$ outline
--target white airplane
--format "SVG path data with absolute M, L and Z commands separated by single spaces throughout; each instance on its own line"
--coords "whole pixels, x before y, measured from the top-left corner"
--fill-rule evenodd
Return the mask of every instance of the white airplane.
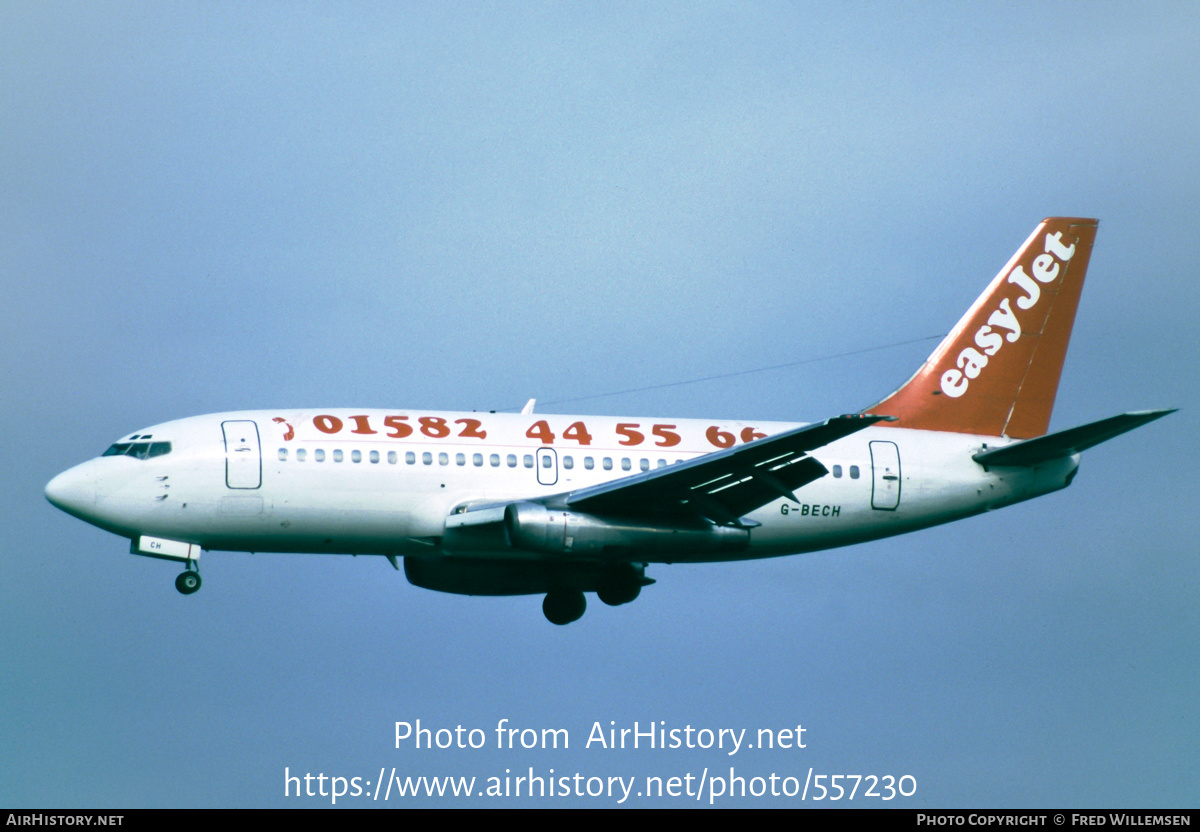
M 199 560 L 203 550 L 382 555 L 419 587 L 467 595 L 545 594 L 543 609 L 549 621 L 563 625 L 583 616 L 588 591 L 610 605 L 631 602 L 651 580 L 644 572 L 650 563 L 729 561 L 808 552 L 896 535 L 978 514 L 1064 488 L 1075 477 L 1081 451 L 1174 411 L 1136 411 L 1045 436 L 1096 229 L 1095 219 L 1055 218 L 1043 221 L 914 376 L 892 395 L 859 414 L 838 416 L 816 424 L 533 414 L 532 403 L 520 414 L 372 410 L 250 411 L 192 417 L 143 428 L 113 444 L 104 454 L 58 475 L 45 487 L 49 502 L 73 516 L 131 540 L 131 553 L 183 562 L 176 588 L 186 595 L 200 589 Z

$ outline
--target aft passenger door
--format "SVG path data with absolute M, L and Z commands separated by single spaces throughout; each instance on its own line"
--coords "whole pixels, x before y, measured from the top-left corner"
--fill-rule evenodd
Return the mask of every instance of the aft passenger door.
M 900 502 L 901 481 L 900 476 L 901 472 L 898 448 L 895 443 L 888 441 L 871 441 L 870 448 L 873 475 L 872 508 L 882 510 L 895 510 Z
M 261 448 L 256 422 L 248 420 L 222 422 L 226 456 L 226 479 L 227 487 L 233 489 L 258 489 L 261 485 Z

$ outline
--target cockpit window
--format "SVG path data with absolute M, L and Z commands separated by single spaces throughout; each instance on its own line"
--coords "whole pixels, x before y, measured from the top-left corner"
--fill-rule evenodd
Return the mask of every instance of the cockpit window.
M 141 459 L 146 459 L 167 454 L 171 452 L 171 442 L 130 442 L 128 443 L 117 443 L 109 447 L 102 456 L 115 456 L 126 455 Z

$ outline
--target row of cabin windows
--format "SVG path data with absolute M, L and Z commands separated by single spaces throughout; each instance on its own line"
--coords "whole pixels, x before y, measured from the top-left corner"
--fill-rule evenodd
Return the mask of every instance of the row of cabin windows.
M 518 468 L 518 455 L 508 453 L 503 459 L 508 468 Z M 492 468 L 502 467 L 502 455 L 491 454 L 486 459 Z M 473 453 L 470 462 L 476 467 L 483 467 L 485 463 L 485 454 Z M 614 460 L 610 457 L 602 457 L 599 466 L 604 470 L 614 470 Z M 409 465 L 417 465 L 417 452 L 407 451 L 404 455 L 404 462 Z M 382 458 L 379 450 L 368 451 L 367 457 L 372 464 L 379 464 Z M 526 468 L 534 468 L 534 455 L 523 454 L 520 463 Z M 420 456 L 421 464 L 432 465 L 434 461 L 434 453 L 424 451 Z M 437 461 L 440 466 L 450 465 L 450 455 L 445 452 L 437 453 Z M 313 459 L 318 462 L 326 461 L 326 450 L 318 448 L 313 450 Z M 633 465 L 631 458 L 620 458 L 619 465 L 621 470 L 632 471 Z M 583 457 L 583 468 L 590 470 L 596 468 L 596 461 L 592 456 Z M 454 463 L 459 466 L 467 466 L 467 454 L 458 453 L 454 455 Z M 307 461 L 307 449 L 301 448 L 295 451 L 294 457 L 297 462 Z M 350 460 L 356 464 L 363 461 L 363 451 L 354 450 L 350 452 Z M 387 451 L 386 456 L 388 464 L 397 464 L 399 459 L 398 451 Z M 649 471 L 653 465 L 650 459 L 643 458 L 637 463 L 641 471 Z M 562 464 L 565 469 L 573 469 L 575 462 L 571 455 L 563 455 Z M 344 454 L 340 448 L 330 452 L 334 462 L 343 462 Z M 281 447 L 278 451 L 278 460 L 285 461 L 289 460 L 289 450 Z M 542 466 L 549 469 L 553 466 L 553 459 L 548 455 L 542 459 Z M 656 467 L 664 467 L 669 463 L 664 459 L 658 459 Z
M 491 467 L 497 468 L 502 466 L 501 454 L 490 454 L 487 459 Z M 471 455 L 471 463 L 476 467 L 484 467 L 485 457 L 479 452 Z M 614 470 L 614 460 L 610 457 L 604 457 L 599 459 L 602 470 Z M 504 461 L 510 469 L 518 467 L 518 455 L 507 454 Z M 368 452 L 368 460 L 375 465 L 381 461 L 381 453 L 375 449 Z M 404 460 L 407 465 L 417 464 L 417 452 L 406 451 Z M 526 453 L 521 460 L 524 468 L 534 468 L 534 456 Z M 446 466 L 450 464 L 449 453 L 442 452 L 437 454 L 438 465 Z M 632 460 L 626 457 L 619 460 L 621 471 L 632 471 Z M 314 461 L 323 462 L 326 457 L 326 450 L 318 448 L 313 451 Z M 583 467 L 588 470 L 594 469 L 596 461 L 592 456 L 585 456 L 583 460 Z M 433 452 L 422 452 L 421 463 L 425 465 L 433 465 Z M 307 458 L 307 449 L 301 448 L 295 451 L 295 461 L 304 462 Z M 574 458 L 565 454 L 562 458 L 563 469 L 574 468 Z M 859 465 L 850 465 L 848 473 L 850 479 L 858 479 L 860 475 Z M 388 464 L 398 464 L 398 451 L 388 451 L 386 455 Z M 651 459 L 640 458 L 639 469 L 644 472 L 651 470 Z M 363 456 L 361 450 L 350 451 L 351 462 L 358 463 L 362 462 Z M 342 462 L 345 456 L 340 448 L 331 452 L 333 462 Z M 457 453 L 454 461 L 457 466 L 466 466 L 467 454 Z M 833 465 L 831 471 L 833 478 L 842 478 L 843 466 Z M 278 455 L 279 461 L 287 461 L 289 457 L 288 448 L 279 448 Z M 553 466 L 552 456 L 547 455 L 542 458 L 542 466 L 549 469 Z M 658 459 L 656 467 L 666 467 L 668 463 L 665 459 Z M 115 451 L 111 449 L 105 455 L 111 455 Z

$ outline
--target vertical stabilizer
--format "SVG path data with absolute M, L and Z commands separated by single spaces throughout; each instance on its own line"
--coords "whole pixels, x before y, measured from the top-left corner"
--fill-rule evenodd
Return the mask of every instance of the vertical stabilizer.
M 1096 219 L 1050 218 L 1043 221 L 913 377 L 897 391 L 864 412 L 898 417 L 890 426 L 1022 438 L 1038 437 L 1047 431 L 1065 356 L 1097 227 Z

